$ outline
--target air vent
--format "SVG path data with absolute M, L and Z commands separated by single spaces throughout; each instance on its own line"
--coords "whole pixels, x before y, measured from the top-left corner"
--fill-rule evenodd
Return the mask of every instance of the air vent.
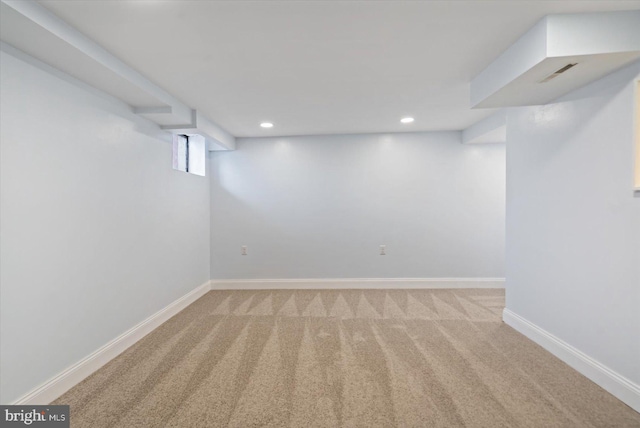
M 570 63 L 557 70 L 542 80 L 541 79 L 540 83 L 544 83 L 549 81 L 572 68 L 578 64 L 576 63 Z

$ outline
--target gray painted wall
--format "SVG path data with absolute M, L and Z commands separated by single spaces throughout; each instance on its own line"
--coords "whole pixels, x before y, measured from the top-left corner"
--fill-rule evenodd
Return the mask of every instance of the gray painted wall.
M 216 279 L 245 278 L 364 278 L 503 277 L 504 247 L 505 149 L 502 145 L 469 146 L 460 144 L 460 132 L 379 135 L 320 136 L 252 139 L 239 139 L 236 152 L 210 152 L 211 176 L 211 276 Z M 386 245 L 387 256 L 379 256 L 379 245 Z M 241 245 L 248 246 L 248 256 L 241 256 Z
M 563 340 L 589 356 L 636 383 L 640 382 L 640 195 L 633 195 L 634 111 L 635 82 L 640 76 L 640 61 L 572 93 L 549 105 L 512 109 L 508 116 L 507 149 L 507 233 L 506 286 L 507 308 Z
M 156 126 L 132 114 L 126 106 L 1 52 L 1 192 L 0 299 L 1 403 L 11 402 L 89 354 L 146 318 L 209 279 L 209 179 L 172 170 L 170 137 Z

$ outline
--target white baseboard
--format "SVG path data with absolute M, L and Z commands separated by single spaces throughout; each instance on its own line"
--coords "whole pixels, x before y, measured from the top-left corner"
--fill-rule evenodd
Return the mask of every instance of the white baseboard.
M 215 279 L 211 281 L 211 288 L 220 290 L 251 289 L 395 289 L 427 289 L 450 288 L 504 288 L 504 278 L 330 278 L 326 279 L 316 278 L 314 279 Z
M 505 323 L 535 342 L 604 389 L 640 413 L 640 386 L 597 361 L 560 339 L 522 317 L 505 308 L 503 312 L 503 319 Z
M 170 304 L 84 358 L 43 384 L 16 400 L 13 404 L 18 405 L 47 405 L 120 354 L 176 314 L 185 308 L 206 293 L 211 289 L 210 280 Z

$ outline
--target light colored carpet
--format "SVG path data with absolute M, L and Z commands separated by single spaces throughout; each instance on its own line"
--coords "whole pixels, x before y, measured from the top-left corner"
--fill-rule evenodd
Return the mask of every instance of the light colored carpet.
M 72 427 L 453 427 L 640 427 L 640 415 L 502 322 L 500 317 L 504 302 L 504 290 L 470 289 L 466 290 L 319 290 L 211 291 L 57 400 L 55 404 L 70 404 Z

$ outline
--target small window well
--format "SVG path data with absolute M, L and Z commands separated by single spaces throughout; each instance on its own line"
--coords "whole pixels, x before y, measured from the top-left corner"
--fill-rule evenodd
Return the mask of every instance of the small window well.
M 173 168 L 182 171 L 201 176 L 205 176 L 206 143 L 204 137 L 197 135 L 174 135 L 173 140 Z

